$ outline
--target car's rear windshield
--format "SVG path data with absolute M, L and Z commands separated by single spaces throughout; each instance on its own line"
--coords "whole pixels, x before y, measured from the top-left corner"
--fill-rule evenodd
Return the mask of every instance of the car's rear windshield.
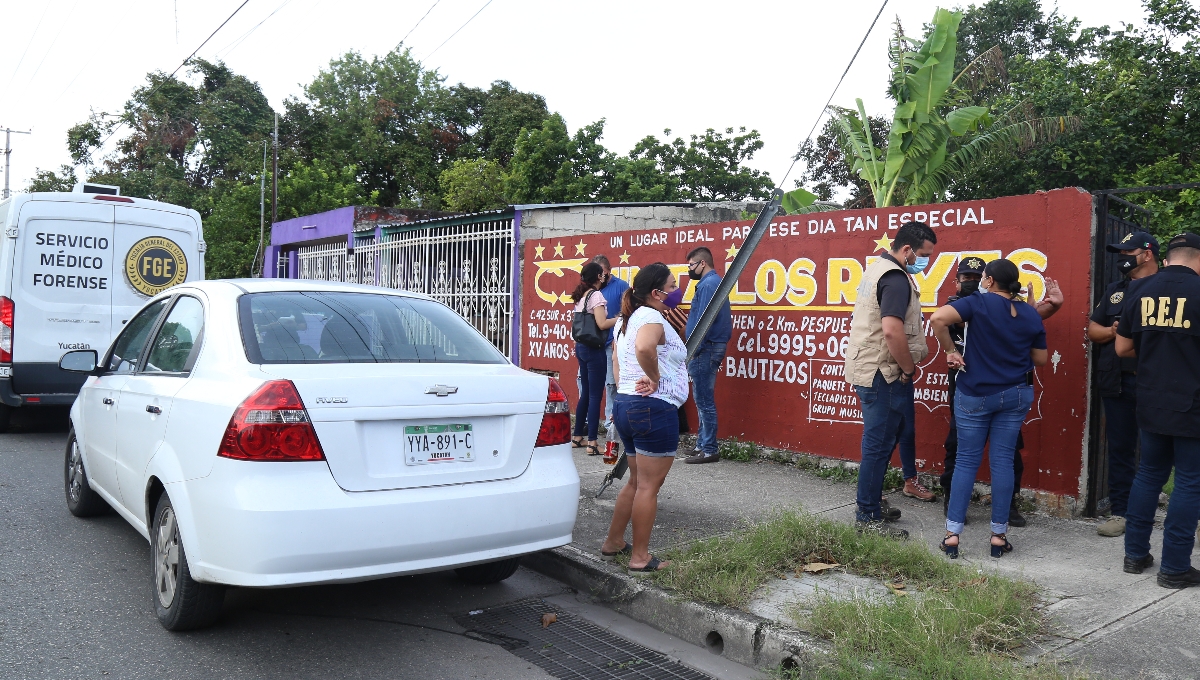
M 239 299 L 239 320 L 247 357 L 252 364 L 290 363 L 505 363 L 505 358 L 461 317 L 443 305 L 429 300 L 371 293 L 315 292 L 248 293 Z

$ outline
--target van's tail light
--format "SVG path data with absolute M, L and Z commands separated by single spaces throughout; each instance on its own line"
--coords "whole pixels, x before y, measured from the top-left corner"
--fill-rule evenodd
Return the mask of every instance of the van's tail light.
M 218 455 L 232 459 L 262 461 L 306 461 L 325 460 L 324 454 L 302 401 L 292 382 L 288 380 L 268 381 L 241 403 L 231 419 L 221 442 Z
M 569 406 L 566 395 L 556 380 L 550 377 L 547 399 L 535 447 L 549 446 L 568 443 L 570 439 L 570 423 Z
M 0 296 L 0 363 L 11 363 L 13 357 L 14 319 L 14 303 L 10 298 Z

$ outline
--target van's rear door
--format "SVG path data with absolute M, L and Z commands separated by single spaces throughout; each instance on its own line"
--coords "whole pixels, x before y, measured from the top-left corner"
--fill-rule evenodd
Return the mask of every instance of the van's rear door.
M 109 311 L 113 290 L 113 236 L 114 208 L 110 204 L 36 200 L 23 203 L 18 222 L 18 239 L 13 271 L 12 292 L 14 303 L 14 391 L 24 394 L 77 392 L 86 375 L 62 372 L 57 365 L 62 354 L 73 349 L 95 349 L 101 353 L 107 349 L 112 330 Z
M 112 296 L 112 327 L 115 334 L 145 303 L 147 299 L 174 285 L 201 278 L 202 268 L 196 261 L 199 226 L 190 214 L 124 205 L 116 205 L 115 210 L 115 252 L 117 256 L 113 274 L 115 279 Z

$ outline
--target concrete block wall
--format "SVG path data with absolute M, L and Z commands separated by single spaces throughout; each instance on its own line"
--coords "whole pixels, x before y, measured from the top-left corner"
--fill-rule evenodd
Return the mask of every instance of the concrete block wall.
M 718 203 L 699 203 L 692 206 L 574 206 L 558 208 L 533 208 L 522 211 L 520 234 L 522 242 L 528 239 L 565 238 L 576 235 L 635 230 L 646 230 L 738 220 L 744 210 L 758 210 L 761 204 L 742 202 L 722 202 Z

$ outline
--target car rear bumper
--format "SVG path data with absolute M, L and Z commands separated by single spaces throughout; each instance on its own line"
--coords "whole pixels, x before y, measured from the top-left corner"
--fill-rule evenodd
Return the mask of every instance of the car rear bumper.
M 218 458 L 208 477 L 166 485 L 176 507 L 187 504 L 190 517 L 180 517 L 192 575 L 197 581 L 254 587 L 272 587 L 352 581 L 440 570 L 503 559 L 570 543 L 578 505 L 579 478 L 567 445 L 537 449 L 527 470 L 517 478 L 500 481 L 392 491 L 347 492 L 337 486 L 325 463 L 256 463 Z

